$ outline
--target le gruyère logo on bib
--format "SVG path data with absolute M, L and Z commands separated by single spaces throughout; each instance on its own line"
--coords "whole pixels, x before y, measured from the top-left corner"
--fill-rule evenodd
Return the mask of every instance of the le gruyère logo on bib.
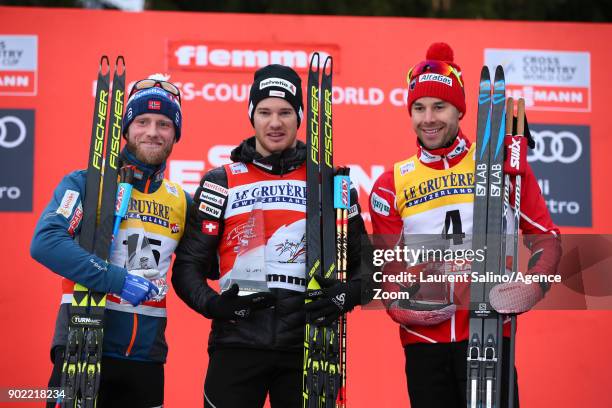
M 233 201 L 231 207 L 233 210 L 241 207 L 253 205 L 257 198 L 261 200 L 262 204 L 271 203 L 285 203 L 302 205 L 306 206 L 306 188 L 305 183 L 296 183 L 290 181 L 273 184 L 269 183 L 262 185 L 254 184 L 245 188 L 238 189 L 238 191 L 233 192 Z
M 163 227 L 170 228 L 170 216 L 172 209 L 171 207 L 162 203 L 159 203 L 153 200 L 141 200 L 133 198 L 130 201 L 128 212 L 128 218 L 138 218 L 143 222 L 159 225 Z
M 404 197 L 406 201 L 405 206 L 409 207 L 450 195 L 465 194 L 473 194 L 474 188 L 474 174 L 470 172 L 464 173 L 453 173 L 442 176 L 427 179 L 416 185 L 404 190 Z

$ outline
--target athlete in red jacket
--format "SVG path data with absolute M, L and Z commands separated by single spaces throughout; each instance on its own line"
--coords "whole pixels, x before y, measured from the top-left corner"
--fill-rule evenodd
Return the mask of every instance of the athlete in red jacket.
M 430 47 L 425 61 L 415 65 L 409 74 L 408 108 L 414 130 L 417 136 L 417 154 L 399 163 L 378 178 L 371 193 L 370 206 L 374 234 L 394 244 L 401 238 L 405 241 L 414 234 L 425 234 L 429 237 L 440 237 L 444 234 L 464 237 L 462 244 L 464 248 L 471 248 L 470 236 L 472 232 L 475 147 L 459 128 L 459 121 L 465 116 L 465 99 L 460 67 L 453 62 L 453 51 L 446 43 L 436 43 Z M 387 310 L 392 319 L 400 324 L 400 337 L 405 350 L 407 380 L 412 408 L 466 407 L 467 341 L 469 330 L 469 311 L 456 308 L 461 299 L 469 299 L 469 283 L 449 283 L 447 289 L 448 303 L 433 310 L 414 310 L 399 301 L 387 303 Z M 520 227 L 526 237 L 525 242 L 532 252 L 529 274 L 550 273 L 555 270 L 560 256 L 558 237 L 559 231 L 552 222 L 533 172 L 529 167 L 521 182 L 522 193 Z M 548 287 L 515 282 L 497 285 L 490 294 L 492 306 L 502 313 L 521 313 L 528 310 L 543 297 Z M 502 395 L 507 394 L 507 379 L 502 378 Z M 506 323 L 504 335 L 510 334 Z M 519 302 L 507 300 L 519 298 Z

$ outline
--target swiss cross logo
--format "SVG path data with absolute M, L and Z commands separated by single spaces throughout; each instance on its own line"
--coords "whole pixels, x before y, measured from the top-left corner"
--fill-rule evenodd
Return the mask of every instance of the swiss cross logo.
M 219 228 L 218 222 L 214 221 L 204 221 L 202 224 L 202 232 L 208 235 L 217 235 L 218 231 L 218 226 Z
M 160 110 L 161 108 L 161 102 L 157 100 L 149 100 L 148 103 L 148 109 L 153 110 Z

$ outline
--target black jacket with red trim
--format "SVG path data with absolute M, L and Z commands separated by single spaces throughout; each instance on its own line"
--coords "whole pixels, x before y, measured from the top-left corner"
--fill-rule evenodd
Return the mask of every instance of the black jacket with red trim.
M 217 291 L 210 286 L 208 280 L 218 280 L 220 276 L 218 261 L 218 250 L 224 227 L 224 218 L 227 202 L 219 208 L 222 212 L 216 216 L 200 211 L 201 195 L 205 185 L 222 191 L 228 187 L 228 175 L 224 166 L 212 170 L 205 174 L 194 196 L 194 204 L 189 211 L 186 231 L 176 253 L 176 258 L 173 269 L 172 283 L 177 294 L 189 307 L 210 319 L 210 301 L 218 295 Z M 275 288 L 270 290 L 276 295 L 276 303 L 274 307 L 252 312 L 247 318 L 234 321 L 225 321 L 213 319 L 212 330 L 208 341 L 209 350 L 221 347 L 240 347 L 277 350 L 297 350 L 303 348 L 305 317 L 304 306 L 305 302 L 304 293 L 283 289 Z M 231 152 L 231 160 L 236 163 L 249 163 L 266 173 L 283 176 L 289 176 L 306 163 L 306 145 L 298 140 L 296 147 L 264 158 L 255 149 L 255 138 L 251 137 Z M 366 233 L 359 206 L 355 204 L 348 225 L 348 274 L 350 279 L 360 285 L 361 239 Z M 217 233 L 203 232 L 203 226 L 208 222 L 214 223 Z M 351 202 L 358 203 L 356 189 L 351 189 Z

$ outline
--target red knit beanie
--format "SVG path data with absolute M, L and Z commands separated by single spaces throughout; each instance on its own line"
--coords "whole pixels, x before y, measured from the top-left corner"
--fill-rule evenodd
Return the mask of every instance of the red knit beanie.
M 441 42 L 431 44 L 426 55 L 426 60 L 414 66 L 412 75 L 408 80 L 409 87 L 407 100 L 408 110 L 411 116 L 411 108 L 413 103 L 420 98 L 425 97 L 433 97 L 441 99 L 450 103 L 456 107 L 465 116 L 466 107 L 464 90 L 460 67 L 454 63 L 454 54 L 452 48 L 446 43 Z

